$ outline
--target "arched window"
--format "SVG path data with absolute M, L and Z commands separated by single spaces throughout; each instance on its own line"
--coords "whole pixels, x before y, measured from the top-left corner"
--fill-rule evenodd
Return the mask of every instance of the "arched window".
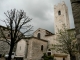
M 59 15 L 61 15 L 61 11 L 59 9 L 58 14 Z
M 43 45 L 41 45 L 41 51 L 43 51 Z
M 40 34 L 39 32 L 37 36 L 38 38 L 39 40 L 40 38 Z

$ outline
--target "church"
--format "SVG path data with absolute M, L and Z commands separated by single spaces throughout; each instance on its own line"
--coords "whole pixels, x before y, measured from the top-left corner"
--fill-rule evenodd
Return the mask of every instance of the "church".
M 41 58 L 45 52 L 49 57 L 50 55 L 54 56 L 54 59 L 59 60 L 70 60 L 70 56 L 67 54 L 58 52 L 53 49 L 50 49 L 54 47 L 51 45 L 58 44 L 59 43 L 56 38 L 57 38 L 58 29 L 63 29 L 63 24 L 65 24 L 66 28 L 69 29 L 70 29 L 70 24 L 69 20 L 68 9 L 65 3 L 66 2 L 62 2 L 60 3 L 56 4 L 58 5 L 54 5 L 54 11 L 55 25 L 54 23 L 55 29 L 55 33 L 54 34 L 49 31 L 45 29 L 39 28 L 34 32 L 32 37 L 28 37 L 23 39 L 18 42 L 15 55 L 17 56 L 14 56 L 18 59 L 27 60 L 41 60 Z

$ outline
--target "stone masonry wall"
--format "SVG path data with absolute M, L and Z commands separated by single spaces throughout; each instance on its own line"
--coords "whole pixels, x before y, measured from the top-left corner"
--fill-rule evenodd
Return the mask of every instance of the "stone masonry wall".
M 29 44 L 32 45 L 27 47 L 31 47 L 28 52 L 29 53 L 28 57 L 30 58 L 28 60 L 32 59 L 33 60 L 40 60 L 43 55 L 43 53 L 46 53 L 47 51 L 47 42 L 46 41 L 42 41 L 34 38 L 29 41 L 33 44 Z M 43 50 L 42 52 L 41 47 L 43 44 Z M 30 49 L 31 49 L 31 50 L 30 51 Z M 30 52 L 31 52 L 32 53 L 30 53 Z M 29 56 L 30 55 L 32 56 Z

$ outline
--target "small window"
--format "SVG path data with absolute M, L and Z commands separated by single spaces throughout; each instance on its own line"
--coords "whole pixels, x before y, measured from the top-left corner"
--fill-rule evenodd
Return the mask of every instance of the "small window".
M 58 15 L 61 15 L 61 11 L 58 11 Z
M 38 38 L 39 40 L 40 38 L 40 34 L 39 32 L 37 36 Z
M 43 45 L 41 45 L 41 51 L 43 51 Z

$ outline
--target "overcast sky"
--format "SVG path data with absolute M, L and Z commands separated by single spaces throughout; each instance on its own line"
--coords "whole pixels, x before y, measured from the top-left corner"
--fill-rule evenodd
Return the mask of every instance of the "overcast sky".
M 10 10 L 16 8 L 18 10 L 23 9 L 26 13 L 26 15 L 30 17 L 31 19 L 32 17 L 32 20 L 30 24 L 34 26 L 33 29 L 34 30 L 39 29 L 37 28 L 42 28 L 48 30 L 53 33 L 54 31 L 54 22 L 55 24 L 54 19 L 54 5 L 58 5 L 56 4 L 63 2 L 61 1 L 65 1 L 65 2 L 68 7 L 69 12 L 68 10 L 69 14 L 69 17 L 71 28 L 74 28 L 74 23 L 71 9 L 70 0 L 0 0 L 0 19 L 6 19 L 6 18 L 4 14 L 4 12 L 7 12 L 5 11 Z M 0 21 L 0 25 L 5 25 L 5 24 Z

